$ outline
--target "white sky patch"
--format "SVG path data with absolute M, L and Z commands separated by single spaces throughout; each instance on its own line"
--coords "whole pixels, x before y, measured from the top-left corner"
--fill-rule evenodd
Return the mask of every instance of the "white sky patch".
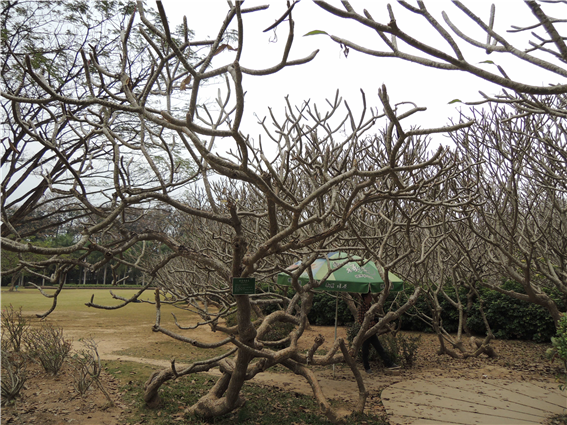
M 410 124 L 425 127 L 437 127 L 447 124 L 450 116 L 456 119 L 458 108 L 469 108 L 459 103 L 450 104 L 451 100 L 473 101 L 482 99 L 479 90 L 491 95 L 499 93 L 500 87 L 463 72 L 434 69 L 395 58 L 377 58 L 351 50 L 346 58 L 340 47 L 325 35 L 303 36 L 310 31 L 321 30 L 376 50 L 385 50 L 385 45 L 373 31 L 356 22 L 335 17 L 308 0 L 303 0 L 294 7 L 293 14 L 295 25 L 295 39 L 289 59 L 303 58 L 319 48 L 318 56 L 310 63 L 285 69 L 273 75 L 261 77 L 243 75 L 243 85 L 246 93 L 246 106 L 242 129 L 254 138 L 261 132 L 254 114 L 263 117 L 267 115 L 269 106 L 281 117 L 285 106 L 284 97 L 288 95 L 293 106 L 309 99 L 324 107 L 325 98 L 333 99 L 337 88 L 357 116 L 362 106 L 360 89 L 365 91 L 368 105 L 382 109 L 377 95 L 378 88 L 385 84 L 392 104 L 408 101 L 427 108 L 426 112 L 419 113 L 404 122 L 406 126 Z M 263 32 L 287 10 L 286 1 L 245 1 L 243 8 L 269 3 L 269 9 L 244 15 L 244 49 L 241 62 L 244 67 L 261 69 L 269 67 L 279 62 L 288 34 L 288 21 L 280 24 L 275 31 Z M 188 27 L 195 31 L 197 40 L 215 37 L 228 9 L 226 1 L 216 0 L 198 1 L 162 0 L 171 25 L 181 24 L 183 15 L 187 15 Z M 512 25 L 525 26 L 535 23 L 535 19 L 526 5 L 519 1 L 502 0 L 490 1 L 464 2 L 479 17 L 488 20 L 491 4 L 496 3 L 495 30 L 520 49 L 528 48 L 529 32 L 512 34 L 507 32 Z M 503 67 L 512 79 L 538 85 L 563 82 L 561 77 L 526 64 L 505 54 L 493 53 L 487 56 L 484 50 L 472 47 L 452 33 L 469 62 L 496 73 L 495 65 L 481 62 L 490 60 Z M 392 3 L 398 27 L 421 40 L 433 44 L 440 49 L 449 52 L 449 46 L 423 18 L 408 11 L 398 4 Z M 436 19 L 446 27 L 440 12 L 446 11 L 451 19 L 463 32 L 481 41 L 486 41 L 486 34 L 449 0 L 426 1 L 427 7 Z M 369 1 L 351 1 L 353 8 L 361 14 L 366 8 L 375 20 L 381 23 L 390 22 L 385 2 Z M 213 59 L 214 67 L 233 61 L 234 53 L 227 50 Z M 542 8 L 553 16 L 560 6 L 544 4 Z M 330 1 L 336 7 L 342 7 L 339 1 Z

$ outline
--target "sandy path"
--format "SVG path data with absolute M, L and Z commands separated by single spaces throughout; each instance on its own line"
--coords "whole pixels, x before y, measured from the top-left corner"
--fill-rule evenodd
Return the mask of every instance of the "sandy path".
M 333 366 L 322 368 L 317 371 L 318 380 L 327 398 L 341 401 L 345 407 L 338 409 L 338 414 L 347 415 L 354 409 L 358 396 L 358 387 L 350 369 L 338 364 L 333 372 Z M 102 360 L 109 360 L 130 361 L 152 365 L 158 368 L 170 368 L 170 361 L 118 354 L 115 352 L 141 344 L 139 338 L 118 338 L 113 334 L 99 335 L 98 344 Z M 257 375 L 251 382 L 255 384 L 276 387 L 289 391 L 309 395 L 313 394 L 311 387 L 304 379 L 298 379 L 293 373 L 281 373 L 268 371 Z M 370 375 L 363 374 L 365 385 L 369 394 L 366 413 L 379 413 L 383 411 L 383 407 L 379 403 L 379 394 L 384 387 L 400 381 L 400 376 L 377 372 Z M 330 349 L 334 340 L 334 327 L 314 327 L 307 331 L 301 340 L 300 349 L 309 349 L 315 337 L 321 334 L 325 337 L 325 342 L 321 348 Z M 192 331 L 190 337 L 197 339 L 202 342 L 213 342 L 223 339 L 223 335 L 214 333 L 204 328 Z M 143 339 L 146 343 L 163 339 L 170 340 L 166 336 L 154 333 L 145 334 Z M 338 329 L 338 337 L 346 337 L 346 329 Z M 208 373 L 214 376 L 221 376 L 217 368 Z M 188 364 L 176 362 L 176 366 L 180 369 Z
M 430 425 L 451 423 L 468 424 L 540 424 L 551 414 L 565 413 L 567 404 L 566 394 L 559 391 L 551 379 L 533 374 L 527 379 L 526 375 L 498 365 L 485 365 L 479 368 L 471 369 L 453 367 L 403 370 L 389 373 L 378 368 L 370 375 L 363 372 L 363 378 L 368 393 L 366 412 L 375 414 L 388 413 L 390 423 L 398 425 Z M 348 415 L 355 407 L 358 396 L 358 388 L 350 370 L 338 364 L 334 371 L 332 366 L 317 369 L 318 380 L 327 398 L 340 401 L 342 406 L 336 410 L 341 415 Z M 309 395 L 313 392 L 307 382 L 291 373 L 278 373 L 269 371 L 258 375 L 251 381 L 256 385 L 277 387 L 284 390 Z M 129 340 L 122 338 L 116 340 L 109 334 L 110 338 L 100 344 L 102 357 L 108 360 L 131 361 L 154 365 L 158 368 L 170 367 L 169 361 L 122 355 L 114 353 L 116 347 L 139 343 L 139 339 Z M 312 327 L 302 338 L 301 349 L 308 349 L 317 335 L 322 334 L 326 339 L 322 349 L 330 349 L 334 339 L 334 327 Z M 223 337 L 203 328 L 192 332 L 191 337 L 206 342 L 216 341 Z M 165 336 L 152 333 L 148 338 L 157 340 Z M 345 337 L 345 329 L 339 329 L 338 337 Z M 220 376 L 219 370 L 211 370 L 210 375 Z M 187 365 L 176 363 L 179 368 Z
M 121 335 L 111 332 L 98 332 L 92 336 L 96 339 L 101 358 L 105 360 L 116 360 L 131 361 L 153 365 L 162 368 L 170 367 L 170 361 L 153 359 L 140 356 L 131 356 L 116 353 L 129 348 L 142 347 L 158 341 L 172 341 L 169 337 L 161 334 L 147 331 L 147 327 L 132 326 L 122 329 Z M 325 390 L 326 397 L 342 399 L 351 399 L 347 394 L 357 394 L 358 390 L 351 372 L 342 366 L 336 366 L 334 374 L 332 365 L 318 372 L 321 384 Z M 252 382 L 260 384 L 271 385 L 305 394 L 312 394 L 311 388 L 305 380 L 301 379 L 290 373 L 279 373 L 267 371 L 256 376 Z M 320 349 L 331 349 L 334 339 L 334 327 L 312 327 L 311 330 L 306 331 L 299 345 L 302 350 L 308 349 L 319 334 L 325 336 L 325 342 Z M 198 328 L 185 335 L 205 343 L 211 343 L 224 339 L 224 335 L 220 333 L 214 333 L 205 328 Z M 395 381 L 394 377 L 385 375 L 388 379 L 376 379 L 377 375 L 365 375 L 365 382 L 369 391 L 375 388 L 381 387 Z M 74 339 L 74 344 L 78 346 L 79 342 L 75 337 L 81 335 L 80 331 L 70 331 L 65 332 Z M 347 337 L 345 328 L 338 328 L 338 337 Z M 176 361 L 176 365 L 180 368 L 187 365 Z M 215 370 L 211 374 L 219 375 L 219 371 Z

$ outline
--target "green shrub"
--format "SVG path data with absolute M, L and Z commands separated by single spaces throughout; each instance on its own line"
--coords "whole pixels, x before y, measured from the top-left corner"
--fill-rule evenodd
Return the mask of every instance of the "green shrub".
M 555 325 L 548 311 L 541 306 L 514 298 L 486 288 L 481 288 L 479 292 L 483 301 L 484 311 L 492 331 L 497 339 L 509 339 L 532 340 L 538 342 L 549 342 L 555 331 Z M 410 312 L 402 317 L 402 330 L 424 332 L 433 332 L 431 326 L 424 322 L 415 315 L 416 310 L 431 316 L 431 310 L 425 298 L 421 296 Z M 458 330 L 458 311 L 445 298 L 439 295 L 439 303 L 442 309 L 441 318 L 444 327 L 447 332 L 453 333 Z M 475 299 L 472 308 L 468 313 L 467 326 L 472 333 L 482 335 L 487 333 L 479 309 L 479 299 Z M 516 282 L 508 281 L 502 284 L 504 289 L 524 293 L 522 286 Z M 557 292 L 550 289 L 549 294 L 558 304 L 560 309 L 565 310 L 565 306 Z M 458 291 L 462 302 L 466 303 L 466 289 L 462 288 Z M 451 297 L 456 298 L 452 287 L 447 290 Z M 406 286 L 406 296 L 413 291 L 412 287 Z
M 41 365 L 46 372 L 54 376 L 57 375 L 64 363 L 71 349 L 71 342 L 64 339 L 62 328 L 53 327 L 52 325 L 43 323 L 41 327 L 37 329 L 30 329 L 26 336 L 24 342 L 26 346 L 29 357 Z
M 313 299 L 312 307 L 308 315 L 308 320 L 312 325 L 321 326 L 335 326 L 336 298 L 324 293 L 315 293 Z M 339 299 L 337 322 L 339 326 L 353 322 L 354 318 L 343 298 Z
M 505 339 L 532 340 L 536 342 L 548 342 L 555 333 L 555 324 L 549 313 L 544 307 L 525 301 L 519 300 L 493 290 L 483 288 L 480 292 L 484 303 L 484 310 L 487 319 L 496 338 Z M 471 332 L 482 334 L 486 333 L 478 308 L 478 299 L 474 308 L 468 319 L 467 324 Z M 512 290 L 520 293 L 524 293 L 522 286 L 516 282 L 507 281 L 503 285 L 503 289 Z
M 558 357 L 562 360 L 567 370 L 567 314 L 564 314 L 560 320 L 559 319 L 558 327 L 556 332 L 556 336 L 552 338 L 552 343 L 553 347 L 557 350 Z
M 29 328 L 29 324 L 22 315 L 22 307 L 15 311 L 11 304 L 7 307 L 1 310 L 1 335 L 3 347 L 8 351 L 20 352 L 23 339 L 24 339 L 25 335 Z
M 563 362 L 564 368 L 564 373 L 563 378 L 557 377 L 557 381 L 562 381 L 562 384 L 558 387 L 562 390 L 567 389 L 567 314 L 564 314 L 559 321 L 556 333 L 556 336 L 551 338 L 551 340 L 553 347 L 548 350 L 547 355 L 552 361 L 556 358 Z
M 26 359 L 21 353 L 5 351 L 3 346 L 0 355 L 1 353 L 1 405 L 4 406 L 13 403 L 14 399 L 18 396 L 27 379 L 26 366 Z
M 417 358 L 418 349 L 421 344 L 421 335 L 413 336 L 397 333 L 396 335 L 399 358 L 401 362 L 404 367 L 409 368 L 413 367 Z
M 394 363 L 400 364 L 405 368 L 412 368 L 417 357 L 418 349 L 421 343 L 421 336 L 406 336 L 400 333 L 394 334 L 386 334 L 380 337 L 379 339 L 384 349 Z

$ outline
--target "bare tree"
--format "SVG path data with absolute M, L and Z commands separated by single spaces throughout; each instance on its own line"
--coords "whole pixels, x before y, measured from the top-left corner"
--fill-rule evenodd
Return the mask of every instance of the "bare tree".
M 42 234 L 64 229 L 76 220 L 85 219 L 90 213 L 72 192 L 78 188 L 85 195 L 90 192 L 85 186 L 87 178 L 97 179 L 106 172 L 95 168 L 108 153 L 108 146 L 100 143 L 100 135 L 87 124 L 88 103 L 65 103 L 52 98 L 47 101 L 39 100 L 46 94 L 41 85 L 46 85 L 61 98 L 68 96 L 83 99 L 91 95 L 80 76 L 87 60 L 80 52 L 89 46 L 96 52 L 104 51 L 105 58 L 111 59 L 116 53 L 113 43 L 120 39 L 120 32 L 114 29 L 121 26 L 135 7 L 134 2 L 116 2 L 111 5 L 98 3 L 92 9 L 83 4 L 53 3 L 26 1 L 7 1 L 2 4 L 3 29 L 2 46 L 2 93 L 11 93 L 12 99 L 3 96 L 1 104 L 3 115 L 3 153 L 0 163 L 3 169 L 1 217 L 1 237 L 13 240 L 28 241 Z M 64 265 L 55 259 L 44 259 L 38 276 L 52 284 L 62 284 L 68 271 L 80 264 L 81 258 L 76 258 Z M 3 268 L 2 273 L 15 275 L 27 268 L 25 254 L 19 251 L 12 251 L 21 261 L 13 268 Z M 43 82 L 39 85 L 25 69 L 29 69 Z M 72 190 L 62 191 L 59 185 L 72 187 Z M 33 101 L 18 102 L 19 97 Z M 26 274 L 32 273 L 28 267 Z
M 494 358 L 496 354 L 489 343 L 494 338 L 484 312 L 481 299 L 478 306 L 487 333 L 483 341 L 476 339 L 469 330 L 467 324 L 468 315 L 472 308 L 474 301 L 480 298 L 479 288 L 486 277 L 484 266 L 488 260 L 482 241 L 469 227 L 467 211 L 479 203 L 476 193 L 473 199 L 463 196 L 462 185 L 458 195 L 461 200 L 458 206 L 437 208 L 428 214 L 427 225 L 422 226 L 414 236 L 416 243 L 421 245 L 421 254 L 407 271 L 420 277 L 419 283 L 430 311 L 417 311 L 417 316 L 430 326 L 436 333 L 440 344 L 438 355 L 446 354 L 455 358 L 475 357 L 484 354 Z M 457 330 L 448 331 L 443 323 L 442 315 L 443 311 L 442 300 L 458 313 Z M 465 335 L 469 338 L 468 342 L 463 339 Z M 468 198 L 469 202 L 462 202 Z M 430 253 L 426 257 L 423 253 Z
M 482 40 L 466 34 L 444 11 L 441 20 L 436 19 L 423 2 L 418 1 L 416 7 L 405 1 L 399 1 L 399 7 L 422 18 L 432 30 L 440 36 L 441 43 L 429 43 L 396 19 L 396 9 L 388 4 L 386 17 L 379 19 L 368 10 L 359 13 L 345 0 L 340 9 L 322 1 L 315 1 L 321 8 L 338 17 L 353 20 L 377 33 L 375 45 L 362 46 L 336 35 L 329 36 L 344 49 L 351 49 L 380 58 L 397 58 L 441 70 L 462 71 L 503 87 L 502 93 L 494 95 L 482 94 L 484 100 L 468 104 L 496 103 L 510 105 L 507 109 L 492 108 L 486 112 L 473 111 L 462 116 L 465 120 L 478 119 L 480 124 L 474 129 L 463 131 L 454 139 L 463 161 L 468 164 L 483 163 L 482 167 L 470 176 L 486 189 L 474 214 L 464 211 L 475 234 L 471 240 L 483 243 L 490 256 L 490 287 L 502 291 L 498 282 L 503 276 L 516 280 L 524 286 L 525 294 L 506 292 L 511 296 L 537 303 L 547 308 L 556 322 L 560 316 L 557 305 L 542 288 L 553 288 L 565 295 L 564 247 L 565 235 L 565 140 L 564 119 L 566 115 L 565 98 L 567 87 L 561 80 L 566 76 L 567 46 L 561 32 L 565 20 L 552 17 L 553 13 L 564 11 L 565 3 L 528 1 L 523 3 L 534 19 L 534 24 L 526 26 L 512 26 L 507 36 L 496 30 L 497 7 L 491 7 L 488 21 L 481 18 L 459 1 L 452 2 L 467 18 L 487 36 Z M 467 57 L 465 46 L 484 50 L 486 54 L 501 53 L 514 58 L 528 69 L 546 71 L 558 77 L 557 84 L 535 85 L 510 78 L 503 66 L 497 65 L 497 73 L 489 71 Z M 530 31 L 529 45 L 524 50 L 510 42 L 511 35 Z M 486 60 L 489 64 L 496 65 L 493 60 Z
M 535 24 L 523 28 L 514 26 L 508 31 L 512 33 L 531 31 L 533 39 L 529 48 L 522 50 L 510 43 L 505 36 L 495 31 L 496 7 L 492 5 L 488 22 L 483 20 L 459 1 L 452 2 L 466 17 L 486 34 L 486 38 L 481 41 L 464 33 L 451 19 L 446 12 L 441 13 L 445 25 L 434 17 L 427 8 L 425 2 L 417 1 L 417 8 L 406 1 L 398 1 L 401 7 L 421 17 L 443 40 L 442 45 L 430 44 L 418 34 L 411 34 L 403 30 L 405 23 L 397 21 L 394 8 L 387 4 L 387 17 L 382 18 L 383 24 L 375 19 L 367 9 L 361 14 L 355 11 L 348 1 L 342 1 L 343 8 L 337 8 L 324 1 L 314 1 L 319 7 L 336 16 L 346 19 L 351 19 L 377 32 L 377 46 L 361 46 L 339 36 L 330 35 L 332 40 L 346 48 L 353 49 L 372 56 L 398 58 L 433 68 L 452 71 L 463 71 L 512 91 L 511 96 L 506 93 L 499 97 L 492 97 L 483 94 L 486 100 L 499 100 L 516 102 L 548 114 L 549 110 L 531 95 L 555 95 L 567 92 L 567 86 L 562 84 L 550 84 L 546 86 L 536 86 L 511 79 L 501 65 L 497 67 L 498 73 L 490 72 L 467 59 L 462 44 L 485 50 L 486 54 L 503 53 L 518 59 L 526 66 L 551 72 L 561 78 L 567 77 L 567 71 L 561 62 L 567 61 L 567 47 L 558 27 L 566 20 L 554 18 L 544 12 L 537 1 L 524 1 L 525 5 L 535 18 Z
M 467 312 L 472 306 L 472 302 L 478 295 L 476 288 L 483 275 L 477 270 L 486 257 L 468 226 L 466 212 L 479 203 L 478 182 L 468 178 L 471 171 L 476 170 L 476 163 L 464 163 L 454 151 L 446 156 L 447 163 L 440 175 L 432 174 L 431 169 L 419 171 L 423 179 L 430 184 L 416 186 L 417 197 L 408 196 L 392 199 L 383 194 L 383 201 L 361 209 L 356 218 L 349 223 L 354 235 L 349 239 L 362 244 L 375 260 L 387 270 L 395 270 L 425 298 L 431 312 L 417 311 L 418 315 L 437 333 L 440 344 L 439 354 L 448 354 L 454 357 L 478 356 L 482 353 L 496 355 L 488 344 L 493 337 L 487 322 L 487 338 L 482 342 L 470 340 L 474 347 L 471 351 L 463 341 L 463 333 L 472 338 L 466 324 Z M 443 297 L 459 314 L 457 335 L 453 337 L 444 327 L 441 318 L 442 308 L 440 302 Z M 378 297 L 376 309 L 383 314 L 387 291 Z M 463 287 L 468 291 L 467 296 L 462 298 Z M 390 312 L 383 319 L 390 317 Z
M 58 194 L 48 189 L 58 182 L 69 182 L 68 170 L 73 170 L 80 175 L 93 166 L 100 157 L 109 153 L 94 141 L 97 133 L 68 125 L 67 116 L 81 117 L 87 110 L 87 104 L 70 104 L 58 109 L 45 107 L 45 102 L 18 103 L 16 97 L 42 97 L 43 89 L 25 71 L 27 66 L 60 96 L 75 96 L 81 99 L 89 94 L 77 76 L 85 65 L 79 53 L 91 43 L 94 49 L 105 49 L 105 55 L 112 56 L 116 52 L 106 48 L 119 39 L 120 34 L 112 31 L 113 24 L 108 17 L 115 15 L 123 18 L 131 5 L 121 2 L 115 4 L 113 9 L 84 15 L 83 25 L 77 24 L 80 13 L 70 5 L 62 4 L 55 5 L 42 2 L 19 1 L 3 2 L 3 29 L 5 35 L 2 39 L 2 80 L 3 92 L 13 94 L 13 99 L 2 98 L 4 136 L 2 140 L 4 151 L 0 162 L 3 169 L 2 194 L 4 199 L 2 213 L 2 235 L 6 236 L 19 230 L 10 226 L 23 227 L 35 208 L 49 209 L 48 204 L 53 203 L 58 208 L 68 209 L 70 213 L 80 209 L 72 200 L 73 196 Z M 68 20 L 60 19 L 65 14 Z
M 370 330 L 370 334 L 387 331 L 392 321 L 397 320 L 413 305 L 424 288 L 422 275 L 416 272 L 416 265 L 426 261 L 433 250 L 421 241 L 418 236 L 436 225 L 431 220 L 437 209 L 461 204 L 458 193 L 452 194 L 443 189 L 449 182 L 453 182 L 461 173 L 456 157 L 447 149 L 437 167 L 418 170 L 410 170 L 406 173 L 399 173 L 398 188 L 393 188 L 388 181 L 376 182 L 376 191 L 371 202 L 365 204 L 351 219 L 348 233 L 340 237 L 344 245 L 353 250 L 359 250 L 378 264 L 383 271 L 382 276 L 386 288 L 378 297 L 369 314 L 379 313 L 383 318 Z M 414 291 L 407 301 L 402 301 L 402 306 L 385 313 L 384 307 L 390 291 L 389 274 L 392 270 L 401 275 L 406 283 L 413 286 Z M 410 144 L 403 154 L 401 161 L 407 164 L 419 162 L 418 158 L 426 158 L 430 154 L 428 132 L 419 130 L 411 139 Z M 387 141 L 393 138 L 394 125 L 389 125 L 380 137 Z M 364 339 L 369 335 L 362 330 L 354 340 L 354 349 L 357 350 Z M 371 162 L 379 162 L 383 160 L 370 155 L 366 159 Z M 404 138 L 405 133 L 398 128 L 398 137 Z M 381 150 L 382 155 L 387 155 L 388 149 Z M 396 193 L 402 187 L 406 189 Z M 375 143 L 378 137 L 370 142 Z M 438 243 L 433 239 L 434 246 Z
M 284 119 L 273 115 L 260 121 L 264 139 L 244 134 L 241 125 L 245 111 L 243 74 L 258 77 L 313 60 L 317 51 L 302 59 L 289 60 L 294 37 L 294 24 L 290 10 L 287 14 L 288 38 L 280 62 L 263 70 L 249 69 L 239 62 L 244 48 L 243 15 L 260 11 L 266 6 L 244 9 L 239 2 L 230 7 L 215 40 L 192 41 L 186 23 L 176 32 L 171 31 L 163 5 L 157 1 L 159 20 L 152 20 L 140 1 L 135 12 L 121 22 L 118 37 L 102 47 L 82 42 L 73 71 L 61 82 L 51 74 L 36 70 L 29 55 L 13 62 L 18 69 L 17 84 L 3 87 L 2 94 L 13 134 L 21 134 L 21 142 L 6 155 L 6 165 L 17 167 L 26 155 L 36 154 L 34 170 L 42 170 L 42 186 L 21 198 L 3 197 L 3 220 L 2 248 L 20 255 L 32 253 L 42 257 L 35 261 L 21 261 L 19 266 L 57 284 L 50 313 L 55 307 L 69 268 L 79 265 L 93 271 L 112 265 L 141 270 L 148 280 L 138 293 L 114 306 L 99 305 L 92 297 L 89 307 L 115 309 L 136 301 L 150 285 L 155 285 L 156 320 L 152 330 L 200 347 L 209 347 L 182 334 L 183 328 L 206 325 L 228 335 L 217 346 L 226 346 L 226 353 L 178 371 L 173 361 L 170 369 L 155 373 L 147 382 L 145 400 L 152 407 L 158 403 L 157 389 L 165 381 L 219 366 L 222 374 L 214 387 L 187 411 L 209 417 L 223 415 L 245 403 L 240 391 L 245 381 L 277 364 L 283 365 L 309 382 L 324 414 L 333 422 L 340 421 L 323 394 L 310 364 L 325 365 L 346 361 L 360 386 L 356 411 L 363 411 L 367 394 L 355 361 L 341 338 L 325 356 L 314 356 L 319 340 L 307 356 L 300 353 L 296 345 L 306 326 L 313 288 L 321 283 L 313 280 L 302 287 L 297 278 L 320 254 L 341 247 L 338 235 L 345 232 L 353 216 L 364 206 L 378 204 L 382 198 L 418 200 L 442 180 L 450 177 L 454 165 L 444 149 L 425 155 L 423 136 L 466 128 L 471 122 L 442 128 L 405 130 L 399 121 L 423 108 L 403 109 L 391 104 L 385 86 L 378 92 L 383 114 L 371 113 L 362 92 L 363 113 L 357 118 L 337 93 L 325 112 L 308 101 L 295 108 L 288 101 Z M 49 192 L 58 196 L 79 213 L 80 233 L 69 247 L 45 247 L 23 237 L 17 226 Z M 232 277 L 273 277 L 291 258 L 304 260 L 302 266 L 291 275 L 295 296 L 286 301 L 286 309 L 262 317 L 253 324 L 252 313 L 267 296 L 232 295 Z M 161 304 L 183 302 L 202 316 L 199 324 L 180 324 L 175 332 L 162 322 Z M 273 350 L 263 336 L 278 322 L 294 323 L 287 348 Z M 206 83 L 221 80 L 223 85 L 213 105 L 203 101 Z M 385 121 L 386 131 L 372 141 L 364 137 L 380 119 Z M 220 51 L 233 52 L 233 62 L 216 68 L 213 64 Z M 160 209 L 173 215 L 174 227 L 165 220 L 150 220 L 153 213 Z M 147 248 L 159 246 L 163 255 L 156 261 L 147 261 Z M 418 290 L 412 299 L 386 319 L 381 326 L 396 318 L 416 300 Z M 221 319 L 235 310 L 238 324 L 231 328 L 223 325 Z M 21 177 L 11 183 L 16 191 L 26 180 Z M 395 256 L 383 263 L 386 270 L 396 264 Z M 203 58 L 197 58 L 195 50 L 207 46 Z M 56 269 L 51 275 L 41 274 L 48 266 Z M 25 209 L 20 206 L 35 198 Z M 21 213 L 8 215 L 14 208 Z
M 472 111 L 466 118 L 475 118 L 476 124 L 466 131 L 453 136 L 464 156 L 468 159 L 484 164 L 475 173 L 474 177 L 481 188 L 481 202 L 468 217 L 469 225 L 475 235 L 470 237 L 480 241 L 490 260 L 484 266 L 486 277 L 483 284 L 516 298 L 538 304 L 547 309 L 556 323 L 562 315 L 555 297 L 567 297 L 567 281 L 565 249 L 567 239 L 566 224 L 565 170 L 558 168 L 559 153 L 564 150 L 565 140 L 564 118 L 552 116 L 517 116 L 517 108 L 494 106 L 489 112 Z M 502 277 L 514 280 L 522 285 L 524 293 L 501 289 Z

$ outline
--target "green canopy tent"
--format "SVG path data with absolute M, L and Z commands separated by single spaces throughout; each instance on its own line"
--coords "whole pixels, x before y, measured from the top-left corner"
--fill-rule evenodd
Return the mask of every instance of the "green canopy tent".
M 331 252 L 324 257 L 316 259 L 311 265 L 312 274 L 315 281 L 320 281 L 326 276 L 329 271 L 339 267 L 338 269 L 331 273 L 328 277 L 321 285 L 313 290 L 318 291 L 343 292 L 358 293 L 365 294 L 369 292 L 376 293 L 381 292 L 385 287 L 385 283 L 381 276 L 376 265 L 373 261 L 366 261 L 358 256 L 350 256 L 346 253 L 342 252 Z M 390 285 L 390 292 L 399 292 L 404 290 L 403 282 L 400 278 L 391 273 L 388 274 Z M 277 284 L 282 285 L 291 285 L 291 276 L 284 272 L 278 274 Z M 309 276 L 306 269 L 299 277 L 299 282 L 305 284 L 309 282 Z M 337 337 L 338 305 L 338 296 L 336 300 L 335 325 L 335 341 Z M 292 272 L 298 268 L 303 262 L 299 261 L 286 268 L 286 271 Z M 352 260 L 340 267 L 347 259 Z M 336 370 L 333 364 L 333 375 Z
M 363 293 L 371 292 L 376 293 L 380 292 L 384 289 L 385 284 L 374 261 L 364 261 L 361 257 L 355 256 L 348 256 L 348 254 L 341 252 L 333 252 L 328 254 L 323 258 L 316 259 L 311 266 L 313 277 L 316 281 L 322 280 L 328 271 L 338 267 L 348 259 L 352 260 L 335 271 L 318 287 L 313 289 L 317 291 Z M 402 280 L 393 274 L 389 273 L 389 278 L 391 285 L 390 292 L 398 292 L 404 289 Z M 283 272 L 278 274 L 277 284 L 282 285 L 291 285 L 291 278 L 289 274 Z M 299 279 L 300 283 L 305 284 L 309 282 L 309 276 L 307 270 L 300 275 Z M 286 271 L 293 272 L 302 264 L 300 260 L 287 268 Z

